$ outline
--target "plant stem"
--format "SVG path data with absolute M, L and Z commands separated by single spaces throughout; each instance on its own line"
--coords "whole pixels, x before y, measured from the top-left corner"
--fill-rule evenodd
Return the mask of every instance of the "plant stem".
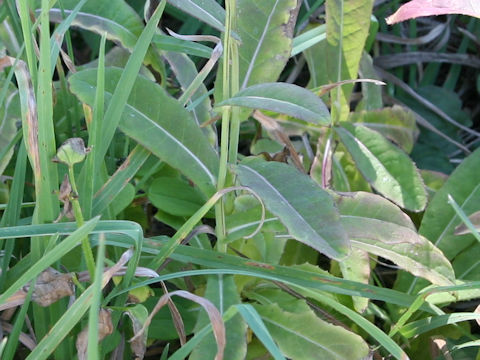
M 235 0 L 226 0 L 226 20 L 224 38 L 223 68 L 222 81 L 223 91 L 222 96 L 224 100 L 229 98 L 231 94 L 230 73 L 231 66 L 230 62 L 231 56 L 231 40 L 232 10 L 235 5 Z M 229 132 L 231 113 L 232 111 L 230 107 L 224 107 L 222 111 L 221 138 L 219 175 L 218 176 L 217 191 L 222 190 L 225 186 L 227 174 L 229 143 Z M 226 252 L 226 245 L 224 241 L 226 235 L 224 219 L 224 202 L 222 199 L 215 207 L 216 226 L 217 246 L 218 251 L 222 252 Z
M 69 175 L 69 179 L 74 195 L 71 200 L 76 221 L 78 227 L 80 227 L 84 224 L 84 220 L 81 208 L 78 199 L 78 192 L 75 180 L 73 165 L 69 165 L 68 168 Z M 87 267 L 90 277 L 93 281 L 95 274 L 95 263 L 92 250 L 89 242 L 88 235 L 82 239 L 82 249 L 84 254 Z

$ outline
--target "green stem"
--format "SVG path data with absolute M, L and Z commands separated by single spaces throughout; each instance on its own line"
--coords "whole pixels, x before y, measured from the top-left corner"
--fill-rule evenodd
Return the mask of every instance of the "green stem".
M 77 196 L 78 196 L 78 192 L 75 180 L 73 165 L 69 165 L 68 168 L 69 175 L 69 179 L 74 195 L 71 200 L 76 221 L 78 227 L 80 227 L 84 224 L 84 220 L 82 212 Z M 82 239 L 82 248 L 84 255 L 88 271 L 91 279 L 93 280 L 95 275 L 95 263 L 92 250 L 89 242 L 88 235 Z
M 222 76 L 223 96 L 224 100 L 229 98 L 231 94 L 230 72 L 231 66 L 230 62 L 231 56 L 231 40 L 232 10 L 234 7 L 234 0 L 226 0 L 226 20 L 224 38 L 223 72 Z M 231 109 L 230 107 L 224 107 L 222 111 L 221 137 L 220 156 L 220 162 L 217 189 L 219 191 L 225 187 L 227 174 L 228 158 Z M 222 199 L 215 207 L 216 226 L 217 246 L 218 251 L 222 252 L 226 252 L 226 245 L 224 241 L 226 236 L 224 218 L 224 203 Z

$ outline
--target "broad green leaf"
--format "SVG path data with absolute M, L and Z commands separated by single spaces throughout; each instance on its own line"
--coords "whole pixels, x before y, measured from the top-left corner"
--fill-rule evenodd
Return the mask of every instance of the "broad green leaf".
M 351 242 L 352 246 L 374 254 L 390 260 L 409 272 L 416 276 L 424 278 L 435 284 L 442 285 L 450 285 L 454 282 L 455 276 L 451 265 L 441 251 L 425 238 L 417 234 L 414 230 L 385 221 L 369 218 L 365 216 L 343 215 L 341 222 Z
M 430 241 L 444 252 L 448 259 L 452 259 L 474 242 L 473 235 L 463 235 L 459 237 L 454 234 L 455 227 L 461 224 L 461 220 L 456 214 L 455 210 L 447 203 L 449 194 L 453 197 L 463 211 L 469 215 L 479 210 L 480 194 L 480 173 L 478 170 L 480 167 L 480 148 L 463 161 L 450 176 L 443 187 L 437 191 L 425 212 L 419 231 L 423 236 L 427 237 Z
M 223 101 L 216 106 L 221 106 L 230 105 L 247 107 L 247 108 L 268 110 L 286 114 L 311 123 L 317 124 L 328 125 L 330 116 L 328 110 L 324 104 L 318 97 L 308 90 L 293 84 L 283 83 L 265 83 L 252 86 L 240 91 L 231 98 Z
M 247 158 L 235 169 L 242 184 L 249 187 L 261 197 L 269 211 L 276 215 L 287 228 L 290 234 L 299 241 L 319 251 L 332 258 L 340 259 L 347 255 L 349 248 L 347 237 L 340 224 L 338 213 L 329 194 L 322 189 L 306 175 L 300 173 L 288 165 L 276 162 L 268 162 L 255 158 Z
M 382 90 L 381 86 L 372 83 L 366 82 L 361 82 L 362 92 L 362 105 L 365 110 L 375 110 L 383 108 Z M 373 61 L 370 55 L 364 50 L 359 65 L 359 74 L 361 78 L 366 79 L 373 79 L 382 80 L 376 73 L 374 69 Z M 373 25 L 373 19 L 372 22 Z
M 413 113 L 399 106 L 395 106 L 391 108 L 385 108 L 375 111 L 369 111 L 355 112 L 351 114 L 349 121 L 357 124 L 361 124 L 380 133 L 403 149 L 405 152 L 409 153 L 412 151 L 414 143 L 418 134 L 415 118 Z
M 288 60 L 291 52 L 294 27 L 298 12 L 298 2 L 294 0 L 266 0 L 262 1 L 250 0 L 237 0 L 236 5 L 237 23 L 234 29 L 242 41 L 238 49 L 240 62 L 239 67 L 241 88 L 261 83 L 276 81 Z
M 132 90 L 119 124 L 119 128 L 130 137 L 134 139 L 144 147 L 173 167 L 179 170 L 197 184 L 205 194 L 210 195 L 215 192 L 216 174 L 218 167 L 218 157 L 201 130 L 190 115 L 176 100 L 169 96 L 163 88 L 141 76 L 138 76 Z M 96 70 L 88 69 L 77 73 L 71 76 L 69 80 L 71 90 L 84 102 L 93 106 L 96 80 Z M 105 93 L 106 104 L 110 102 L 111 97 L 123 69 L 113 68 L 106 68 Z
M 322 54 L 322 60 L 327 62 L 327 69 L 330 82 L 338 82 L 343 80 L 356 79 L 359 65 L 363 50 L 368 34 L 370 25 L 373 0 L 326 0 L 327 45 L 326 48 L 326 54 Z M 332 91 L 332 112 L 338 113 L 339 120 L 345 120 L 349 112 L 349 98 L 354 84 L 348 84 Z
M 155 207 L 168 213 L 177 216 L 184 216 L 188 217 L 192 215 L 205 203 L 206 199 L 191 185 L 187 181 L 180 178 L 168 177 L 158 177 L 153 181 L 148 190 L 148 197 Z
M 234 281 L 233 276 L 226 275 L 208 276 L 205 298 L 211 301 L 223 316 L 230 306 L 240 304 L 241 300 Z M 240 360 L 245 358 L 247 345 L 245 341 L 247 328 L 245 323 L 241 316 L 238 314 L 226 323 L 226 338 L 225 359 Z M 195 360 L 214 359 L 217 351 L 217 346 L 213 334 L 209 334 L 192 352 L 189 358 L 191 360 Z M 204 327 L 209 322 L 206 313 L 200 312 L 197 324 L 197 331 Z
M 188 14 L 193 16 L 211 26 L 223 32 L 224 31 L 225 17 L 225 10 L 214 0 L 169 0 L 169 4 L 173 5 L 182 11 Z
M 352 193 L 348 193 L 334 194 L 336 204 L 341 215 L 346 216 L 359 216 L 388 222 L 396 224 L 414 231 L 416 230 L 415 226 L 409 216 L 402 211 L 398 206 L 378 195 L 366 192 L 354 192 Z
M 359 170 L 367 181 L 381 194 L 393 201 L 400 206 L 412 211 L 421 211 L 426 207 L 427 196 L 422 179 L 414 164 L 406 154 L 391 143 L 379 133 L 362 125 L 355 126 L 348 123 L 343 123 L 341 127 L 335 127 L 336 132 L 354 160 Z
M 416 233 L 416 229 L 410 218 L 394 204 L 378 195 L 369 193 L 357 192 L 359 193 L 343 194 L 335 199 L 345 228 L 352 242 L 352 246 L 388 259 L 417 276 L 423 277 L 436 284 L 442 285 L 449 284 L 454 280 L 454 276 L 451 265 L 441 252 L 422 237 Z
M 226 216 L 226 222 L 227 236 L 230 242 L 231 241 L 245 237 L 253 233 L 261 222 L 262 210 L 260 206 L 258 206 L 244 211 L 236 212 L 230 215 Z M 278 218 L 271 213 L 267 212 L 263 221 L 262 230 L 281 232 L 284 228 Z
M 107 39 L 121 45 L 131 52 L 144 28 L 144 24 L 142 20 L 134 10 L 123 0 L 102 1 L 88 0 L 82 7 L 80 11 L 72 22 L 72 26 L 81 28 L 101 35 L 107 33 Z M 65 9 L 57 8 L 52 8 L 49 12 L 50 21 L 60 23 L 71 14 L 78 2 L 77 0 L 63 0 L 62 5 Z M 149 51 L 145 60 L 146 65 L 151 64 L 158 70 L 158 57 L 151 51 Z
M 257 305 L 255 308 L 262 318 L 263 321 L 281 350 L 287 357 L 298 360 L 325 359 L 335 359 L 339 360 L 354 359 L 361 359 L 368 355 L 369 350 L 367 345 L 360 336 L 348 331 L 341 327 L 330 324 L 318 318 L 314 312 L 307 307 L 299 310 L 298 312 L 292 312 L 281 309 L 276 303 L 269 305 Z
M 240 89 L 257 84 L 277 81 L 291 54 L 293 33 L 298 11 L 296 0 L 266 0 L 262 1 L 252 0 L 239 0 L 235 2 L 236 6 L 235 11 L 237 16 L 236 23 L 233 28 L 234 32 L 240 37 L 241 41 L 238 45 L 239 69 L 239 81 Z M 220 62 L 215 87 L 215 98 L 217 102 L 222 101 L 222 78 L 223 66 Z
M 343 278 L 361 283 L 368 284 L 370 280 L 370 274 L 371 270 L 370 263 L 370 256 L 366 251 L 353 247 L 349 256 L 345 259 L 339 262 L 338 265 L 340 268 Z M 354 307 L 356 311 L 363 313 L 367 307 L 369 302 L 369 298 L 354 296 L 352 298 Z

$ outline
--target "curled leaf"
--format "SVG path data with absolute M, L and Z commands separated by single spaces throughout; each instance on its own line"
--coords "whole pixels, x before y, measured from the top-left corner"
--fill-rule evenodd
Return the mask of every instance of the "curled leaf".
M 52 161 L 64 163 L 69 166 L 71 166 L 84 160 L 86 155 L 90 150 L 90 148 L 86 148 L 83 139 L 79 138 L 71 138 L 66 140 L 58 150 L 56 155 Z
M 105 337 L 113 333 L 113 325 L 111 317 L 111 311 L 104 309 L 100 309 L 98 320 L 98 342 L 102 341 Z M 80 333 L 77 338 L 76 345 L 79 360 L 87 360 L 88 336 L 88 325 Z
M 72 274 L 63 274 L 52 268 L 48 268 L 39 275 L 35 284 L 35 288 L 33 293 L 32 300 L 41 306 L 44 307 L 48 306 L 62 298 L 68 296 L 72 296 L 74 293 L 72 278 Z M 28 287 L 26 287 L 25 291 L 28 291 Z
M 392 15 L 386 19 L 387 24 L 391 25 L 396 23 L 415 18 L 425 16 L 455 14 L 461 14 L 470 16 L 480 18 L 480 5 L 478 1 L 466 0 L 412 0 L 402 6 Z

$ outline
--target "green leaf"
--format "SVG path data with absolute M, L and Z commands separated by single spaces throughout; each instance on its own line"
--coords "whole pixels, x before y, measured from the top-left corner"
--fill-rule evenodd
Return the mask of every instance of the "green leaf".
M 309 48 L 322 41 L 326 39 L 326 25 L 320 25 L 309 30 L 297 36 L 293 39 L 292 50 L 291 55 L 292 57 L 299 54 Z
M 148 197 L 156 208 L 176 216 L 184 216 L 188 217 L 194 214 L 206 201 L 200 193 L 191 185 L 186 181 L 180 178 L 168 177 L 158 177 L 153 181 L 148 190 Z
M 322 60 L 327 62 L 327 72 L 330 82 L 338 82 L 343 80 L 356 79 L 359 65 L 363 50 L 368 34 L 370 25 L 373 0 L 326 0 L 326 7 L 327 39 L 326 54 L 322 54 Z M 354 84 L 348 84 L 332 91 L 332 113 L 337 110 L 341 120 L 345 120 L 349 112 L 349 98 Z
M 427 200 L 427 196 L 422 179 L 414 164 L 406 154 L 392 144 L 380 134 L 362 125 L 354 126 L 348 123 L 343 123 L 341 127 L 336 127 L 335 130 L 342 142 L 349 152 L 354 160 L 359 170 L 367 181 L 381 194 L 393 201 L 400 206 L 412 211 L 421 211 L 425 208 Z
M 220 102 L 217 106 L 233 105 L 246 107 L 254 109 L 260 109 L 273 111 L 286 114 L 306 121 L 315 124 L 329 125 L 330 119 L 330 115 L 325 105 L 318 97 L 308 90 L 293 84 L 283 83 L 265 83 L 252 86 L 240 91 L 231 98 Z
M 234 29 L 242 41 L 238 49 L 239 53 L 239 76 L 241 88 L 261 83 L 276 81 L 288 60 L 291 52 L 294 27 L 298 11 L 297 10 L 297 0 L 266 0 L 262 1 L 250 0 L 237 0 L 236 5 L 237 23 Z
M 425 278 L 435 284 L 442 285 L 450 285 L 454 282 L 455 276 L 450 263 L 440 250 L 425 238 L 419 235 L 414 231 L 408 228 L 384 221 L 370 218 L 360 215 L 350 215 L 346 216 L 342 216 L 342 224 L 350 239 L 352 246 L 374 254 L 390 260 L 409 272 L 417 276 Z
M 240 303 L 241 301 L 233 277 L 234 276 L 222 275 L 208 277 L 205 297 L 213 303 L 223 316 L 229 307 Z M 225 359 L 237 360 L 244 360 L 246 353 L 246 344 L 245 340 L 247 327 L 241 316 L 238 314 L 226 323 L 226 338 Z M 189 358 L 191 360 L 195 360 L 214 359 L 217 352 L 217 345 L 215 340 L 213 334 L 208 334 L 202 341 L 192 352 Z M 198 321 L 196 326 L 198 331 L 210 322 L 206 314 L 203 311 L 199 316 Z
M 85 237 L 94 229 L 100 219 L 97 217 L 90 220 L 71 234 L 53 249 L 45 253 L 43 257 L 35 263 L 25 272 L 4 292 L 0 296 L 0 303 L 4 303 L 6 299 L 7 299 L 23 286 L 33 279 L 45 269 L 60 259 L 67 253 L 79 244 L 81 240 Z M 14 228 L 10 228 L 12 231 Z M 5 229 L 6 231 L 10 229 Z
M 455 210 L 447 203 L 449 194 L 453 197 L 463 211 L 469 215 L 479 210 L 480 196 L 480 173 L 478 170 L 480 167 L 480 149 L 478 149 L 463 161 L 450 176 L 442 188 L 437 191 L 425 212 L 419 231 L 424 236 L 429 239 L 432 243 L 444 252 L 448 259 L 452 259 L 461 252 L 473 243 L 474 239 L 472 235 L 464 235 L 460 238 L 454 234 L 455 227 L 461 224 L 461 220 L 456 214 Z
M 269 351 L 271 355 L 273 355 L 275 360 L 285 360 L 285 358 L 278 348 L 275 344 L 269 332 L 258 313 L 252 305 L 248 304 L 240 304 L 235 307 L 243 317 L 248 324 L 250 328 L 255 334 L 258 339 L 262 342 Z
M 325 359 L 336 359 L 340 360 L 351 359 L 361 359 L 368 355 L 369 350 L 367 345 L 360 336 L 348 331 L 341 327 L 330 324 L 318 318 L 312 310 L 303 308 L 297 312 L 292 312 L 283 310 L 275 303 L 270 305 L 257 305 L 255 308 L 262 318 L 263 321 L 280 348 L 287 357 L 298 360 Z
M 255 158 L 247 158 L 235 169 L 242 184 L 249 187 L 261 197 L 269 211 L 276 215 L 287 228 L 290 234 L 299 241 L 321 252 L 330 257 L 338 259 L 347 255 L 349 248 L 348 240 L 345 233 L 340 224 L 338 213 L 335 208 L 331 197 L 306 175 L 300 173 L 288 165 L 276 162 L 268 162 Z
M 179 170 L 198 185 L 201 190 L 209 196 L 215 192 L 216 175 L 218 167 L 218 156 L 199 127 L 187 111 L 160 86 L 139 75 L 135 82 L 118 127 L 130 137 L 134 139 L 144 147 L 173 167 Z M 90 69 L 76 73 L 69 78 L 71 90 L 84 102 L 93 105 L 96 80 L 96 70 Z M 123 69 L 113 68 L 107 68 L 105 72 L 105 99 L 108 104 L 116 87 Z
M 438 285 L 450 285 L 455 279 L 451 265 L 441 252 L 427 240 L 416 233 L 415 227 L 409 217 L 400 210 L 397 206 L 380 196 L 368 193 L 360 192 L 337 196 L 336 201 L 341 217 L 343 226 L 348 234 L 354 248 L 369 252 L 390 260 L 406 270 L 417 276 L 423 277 Z M 350 279 L 359 281 L 354 277 L 360 274 L 355 273 Z
M 131 52 L 134 48 L 137 41 L 144 28 L 144 24 L 142 20 L 134 10 L 123 0 L 102 1 L 88 0 L 72 22 L 72 26 L 96 33 L 99 35 L 107 34 L 107 39 L 120 44 Z M 58 8 L 52 8 L 49 12 L 50 21 L 60 23 L 68 16 L 72 13 L 78 2 L 77 0 L 63 0 L 62 5 L 64 9 Z M 145 59 L 146 64 L 152 64 L 158 71 L 158 60 L 155 54 L 150 50 Z
M 414 143 L 418 134 L 414 113 L 396 105 L 391 108 L 385 108 L 375 111 L 353 112 L 348 120 L 356 124 L 360 123 L 369 128 L 377 131 L 396 144 L 406 152 L 409 153 L 412 151 Z
M 214 0 L 169 0 L 169 4 L 173 5 L 182 11 L 190 15 L 223 32 L 224 31 L 225 17 L 225 10 Z

